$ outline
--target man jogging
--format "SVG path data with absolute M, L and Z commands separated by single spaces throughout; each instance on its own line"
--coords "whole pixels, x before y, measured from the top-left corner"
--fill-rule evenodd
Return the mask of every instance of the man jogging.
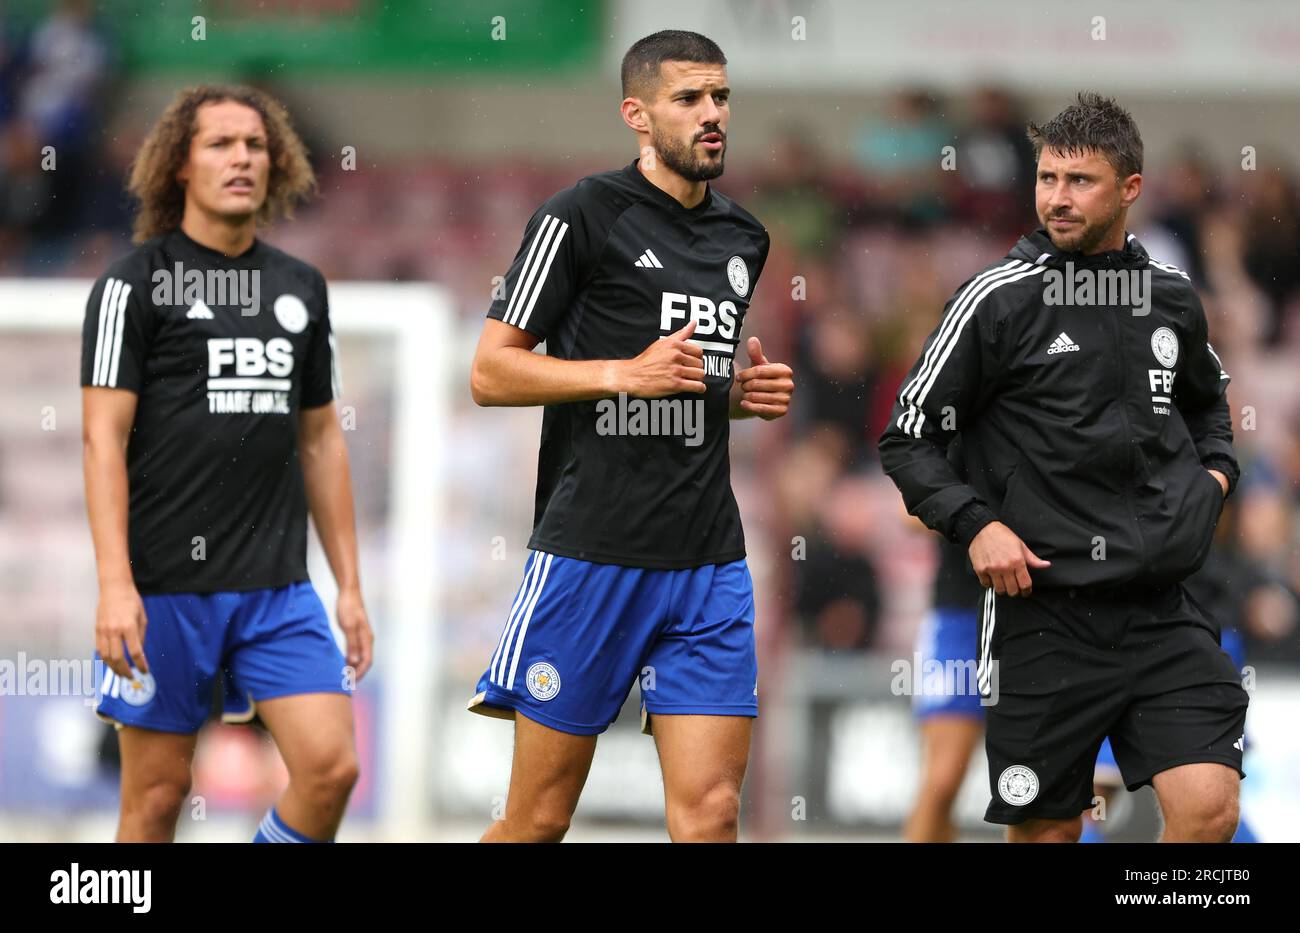
M 654 735 L 664 778 L 667 829 L 673 841 L 736 841 L 741 789 L 758 701 L 754 600 L 739 512 L 729 481 L 729 419 L 756 416 L 769 420 L 785 415 L 794 386 L 789 366 L 767 361 L 757 337 L 748 337 L 749 367 L 733 370 L 744 321 L 768 254 L 769 234 L 753 216 L 707 183 L 722 175 L 730 113 L 725 56 L 714 42 L 696 33 L 669 30 L 638 40 L 623 58 L 621 119 L 635 133 L 641 157 L 620 169 L 592 175 L 553 196 L 533 215 L 506 279 L 506 293 L 490 307 L 472 367 L 472 396 L 481 405 L 544 405 L 534 527 L 525 572 L 496 648 L 468 706 L 477 713 L 514 720 L 515 748 L 506 813 L 483 837 L 485 841 L 557 841 L 565 835 L 592 762 L 598 736 L 614 721 L 635 682 L 641 691 L 644 730 Z M 545 339 L 547 355 L 532 352 Z
M 1153 784 L 1165 817 L 1165 841 L 1229 841 L 1236 826 L 1247 696 L 1219 642 L 1219 629 L 1180 584 L 1206 560 L 1223 501 L 1239 480 L 1226 392 L 1229 379 L 1207 339 L 1206 315 L 1184 272 L 1153 260 L 1125 228 L 1126 213 L 1141 193 L 1142 143 L 1132 117 L 1112 100 L 1085 93 L 1046 125 L 1028 127 L 1038 158 L 1035 208 L 1043 228 L 1021 239 L 1009 255 L 959 287 L 900 389 L 880 450 L 884 469 L 899 487 L 909 512 L 967 549 L 984 591 L 979 650 L 981 687 L 987 693 L 997 677 L 999 701 L 987 709 L 986 739 L 992 796 L 985 820 L 1008 824 L 1011 841 L 1077 841 L 1081 814 L 1091 804 L 1093 767 L 1101 741 L 1108 736 L 1128 789 Z M 947 460 L 948 445 L 961 436 L 960 465 Z

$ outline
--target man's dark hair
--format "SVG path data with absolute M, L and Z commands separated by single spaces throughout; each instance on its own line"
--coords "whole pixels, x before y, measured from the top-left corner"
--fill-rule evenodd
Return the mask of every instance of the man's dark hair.
M 1039 157 L 1044 146 L 1057 150 L 1068 156 L 1080 156 L 1087 150 L 1097 150 L 1114 167 L 1120 179 L 1142 172 L 1143 145 L 1139 131 L 1130 113 L 1121 107 L 1112 99 L 1093 92 L 1079 92 L 1076 101 L 1043 125 L 1030 122 L 1027 127 L 1027 135 L 1034 147 L 1035 159 Z
M 649 97 L 657 87 L 661 76 L 660 64 L 669 61 L 682 61 L 698 63 L 727 65 L 726 57 L 716 43 L 699 33 L 680 30 L 663 30 L 640 39 L 631 46 L 622 60 L 621 77 L 623 97 Z

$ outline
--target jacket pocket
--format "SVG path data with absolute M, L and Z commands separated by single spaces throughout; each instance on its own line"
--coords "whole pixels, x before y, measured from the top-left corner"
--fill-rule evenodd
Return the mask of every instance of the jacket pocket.
M 1219 518 L 1221 517 L 1225 502 L 1223 491 L 1218 480 L 1202 466 L 1200 470 L 1202 476 L 1206 481 L 1211 491 L 1211 499 L 1210 518 L 1205 529 L 1205 539 L 1198 553 L 1196 565 L 1198 569 L 1203 563 L 1213 544 Z
M 1174 582 L 1184 579 L 1202 567 L 1213 544 L 1216 527 L 1223 508 L 1222 490 L 1215 478 L 1198 463 L 1195 469 L 1196 475 L 1189 477 L 1185 485 L 1186 493 L 1179 508 L 1169 518 L 1165 533 L 1151 543 L 1155 546 L 1151 555 L 1151 568 L 1153 576 L 1164 582 Z

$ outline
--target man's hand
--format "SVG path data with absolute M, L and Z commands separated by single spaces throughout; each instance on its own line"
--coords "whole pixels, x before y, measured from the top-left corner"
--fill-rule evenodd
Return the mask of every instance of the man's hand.
M 356 681 L 360 681 L 372 664 L 373 635 L 359 588 L 340 591 L 336 605 L 336 614 L 339 626 L 345 636 L 347 647 L 346 663 L 354 669 Z
M 792 369 L 786 364 L 769 362 L 763 353 L 760 340 L 751 336 L 746 344 L 751 363 L 750 367 L 737 373 L 735 378 L 742 392 L 738 407 L 746 413 L 768 420 L 773 420 L 783 416 L 787 413 L 794 388 Z
M 102 589 L 97 606 L 95 630 L 95 644 L 100 657 L 114 673 L 128 680 L 133 678 L 132 666 L 142 673 L 148 673 L 148 665 L 144 655 L 143 648 L 147 619 L 142 601 L 134 585 L 124 583 Z
M 1218 470 L 1214 469 L 1208 469 L 1207 472 L 1217 480 L 1222 490 L 1223 496 L 1226 498 L 1229 488 L 1229 482 L 1225 474 Z
M 1032 592 L 1032 583 L 1028 571 L 1029 566 L 1038 569 L 1050 567 L 1051 563 L 1036 556 L 1012 530 L 1001 522 L 994 521 L 984 527 L 971 542 L 969 553 L 973 568 L 982 586 L 993 586 L 997 594 L 1010 596 L 1027 595 Z
M 617 372 L 615 383 L 629 395 L 647 399 L 660 398 L 684 392 L 705 394 L 703 348 L 686 342 L 697 327 L 693 319 L 681 329 L 667 337 L 658 339 L 634 359 L 614 362 Z

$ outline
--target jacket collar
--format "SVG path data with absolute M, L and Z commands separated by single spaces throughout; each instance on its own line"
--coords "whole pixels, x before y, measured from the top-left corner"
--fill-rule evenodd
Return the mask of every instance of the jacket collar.
M 1044 228 L 1040 228 L 1021 238 L 1007 257 L 1018 259 L 1038 265 L 1046 265 L 1053 268 L 1064 268 L 1067 263 L 1071 263 L 1076 267 L 1145 267 L 1149 260 L 1149 254 L 1133 234 L 1126 232 L 1125 246 L 1121 249 L 1089 254 L 1059 250 L 1052 242 Z

